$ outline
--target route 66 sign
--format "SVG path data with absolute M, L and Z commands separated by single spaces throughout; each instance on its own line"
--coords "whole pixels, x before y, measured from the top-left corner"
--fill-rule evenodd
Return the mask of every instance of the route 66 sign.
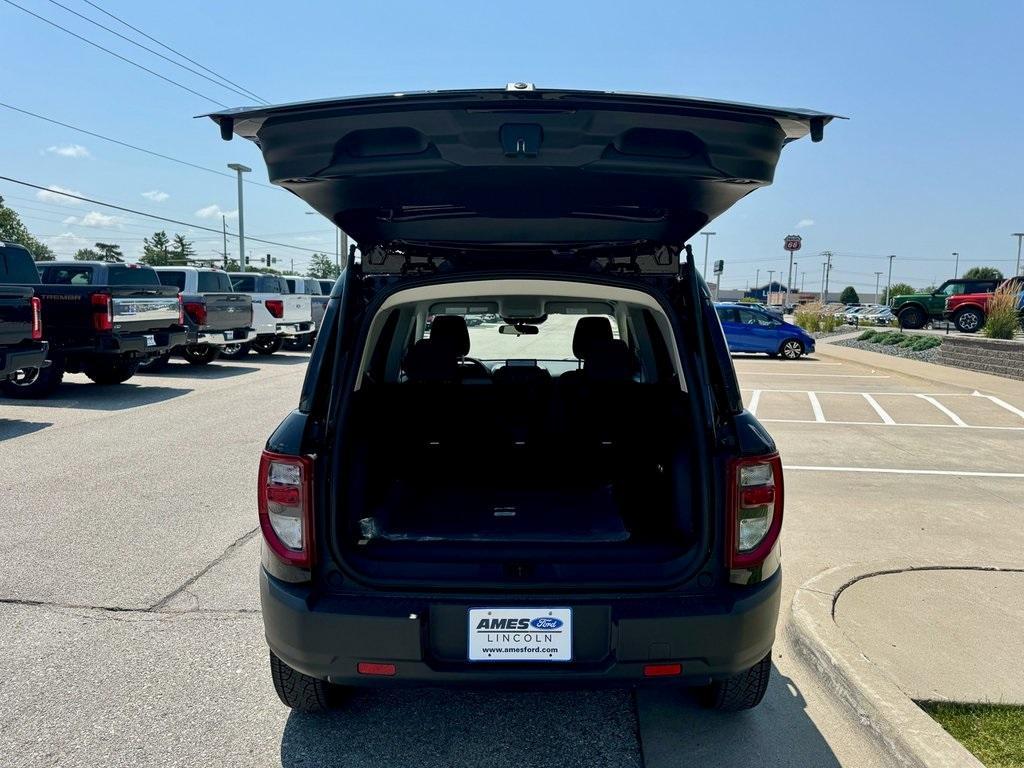
M 784 240 L 784 248 L 788 251 L 798 251 L 801 247 L 802 238 L 798 235 L 787 235 Z

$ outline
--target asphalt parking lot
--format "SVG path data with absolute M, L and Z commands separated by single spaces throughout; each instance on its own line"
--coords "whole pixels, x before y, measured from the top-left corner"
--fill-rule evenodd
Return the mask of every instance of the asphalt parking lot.
M 99 387 L 73 375 L 53 399 L 36 403 L 0 401 L 0 559 L 0 677 L 0 754 L 5 765 L 360 766 L 400 765 L 761 766 L 887 765 L 861 726 L 795 655 L 786 629 L 789 599 L 799 585 L 832 565 L 910 557 L 922 560 L 1013 560 L 1024 545 L 1019 500 L 1024 494 L 1024 398 L 998 397 L 827 358 L 790 362 L 759 357 L 736 358 L 746 401 L 776 437 L 787 469 L 783 600 L 773 684 L 759 709 L 731 717 L 700 710 L 693 696 L 669 688 L 639 692 L 361 692 L 340 713 L 316 717 L 288 714 L 270 687 L 256 588 L 259 540 L 255 520 L 255 473 L 261 444 L 297 398 L 307 355 L 289 352 L 198 369 L 176 362 L 162 375 L 137 377 L 118 387 Z

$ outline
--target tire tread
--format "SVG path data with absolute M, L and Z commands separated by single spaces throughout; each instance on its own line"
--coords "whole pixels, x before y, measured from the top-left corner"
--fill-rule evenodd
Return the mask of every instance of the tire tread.
M 275 690 L 282 703 L 294 710 L 307 713 L 324 712 L 335 708 L 337 697 L 337 688 L 329 683 L 306 675 L 292 668 L 271 652 L 270 657 L 271 674 Z
M 770 653 L 753 667 L 739 674 L 725 680 L 713 683 L 709 688 L 708 704 L 710 708 L 724 712 L 737 712 L 753 708 L 761 702 L 769 684 L 771 672 L 771 655 Z

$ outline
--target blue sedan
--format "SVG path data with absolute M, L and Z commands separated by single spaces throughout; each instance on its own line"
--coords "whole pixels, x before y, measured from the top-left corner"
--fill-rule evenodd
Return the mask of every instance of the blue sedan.
M 731 352 L 765 353 L 771 356 L 781 355 L 787 359 L 795 360 L 806 354 L 814 353 L 816 341 L 802 328 L 778 319 L 757 305 L 738 303 L 717 303 L 716 309 Z

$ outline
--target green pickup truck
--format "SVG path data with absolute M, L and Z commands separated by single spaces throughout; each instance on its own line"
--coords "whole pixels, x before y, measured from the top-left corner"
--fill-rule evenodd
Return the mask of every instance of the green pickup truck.
M 889 303 L 902 328 L 919 329 L 931 321 L 942 319 L 946 304 L 946 299 L 951 296 L 967 293 L 983 293 L 992 292 L 1001 281 L 995 280 L 957 278 L 946 281 L 931 293 L 919 293 L 894 296 Z

